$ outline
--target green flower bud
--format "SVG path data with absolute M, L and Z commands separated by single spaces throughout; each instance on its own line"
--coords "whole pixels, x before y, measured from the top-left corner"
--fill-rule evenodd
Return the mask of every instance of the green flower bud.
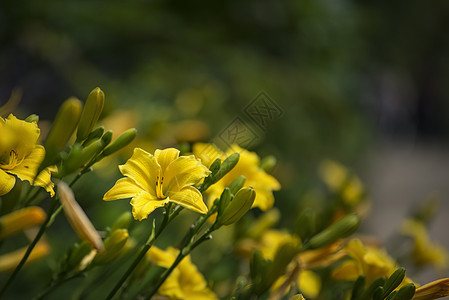
M 221 159 L 219 158 L 217 158 L 211 165 L 209 169 L 211 171 L 211 175 L 214 174 L 220 169 L 221 165 Z
M 85 103 L 85 105 L 81 115 L 80 123 L 79 124 L 77 134 L 77 141 L 81 141 L 85 139 L 89 134 L 98 120 L 101 113 L 103 109 L 104 103 L 104 94 L 102 90 L 97 87 L 90 93 Z
M 384 292 L 384 288 L 381 286 L 379 286 L 374 292 L 373 296 L 373 300 L 381 300 L 383 299 L 382 295 Z
M 92 248 L 90 244 L 85 241 L 82 241 L 82 242 L 74 244 L 68 251 L 63 260 L 61 264 L 61 271 L 64 272 L 69 272 L 77 268 L 80 264 L 84 257 L 89 254 L 92 250 Z
M 232 194 L 234 195 L 243 187 L 246 180 L 246 177 L 245 177 L 241 175 L 235 179 L 230 185 L 229 188 Z
M 217 182 L 234 168 L 234 166 L 238 163 L 240 155 L 239 153 L 234 153 L 227 157 L 222 163 L 219 170 L 216 173 L 212 178 L 212 184 Z
M 27 122 L 31 123 L 36 122 L 36 124 L 39 120 L 39 116 L 35 114 L 33 114 L 29 116 L 24 120 Z
M 397 292 L 391 299 L 392 300 L 408 300 L 412 299 L 415 293 L 415 289 L 416 289 L 415 285 L 412 283 L 404 285 L 401 289 L 400 288 Z
M 361 294 L 363 293 L 365 282 L 365 277 L 364 275 L 360 275 L 355 282 L 352 289 L 351 300 L 359 299 Z
M 389 277 L 384 286 L 384 290 L 382 294 L 382 299 L 383 299 L 388 296 L 391 292 L 399 286 L 403 280 L 405 276 L 405 268 L 399 268 Z
M 104 132 L 104 128 L 103 126 L 99 126 L 91 132 L 82 144 L 84 148 L 85 147 L 87 146 L 94 141 L 99 139 L 103 134 Z
M 138 131 L 134 128 L 130 129 L 129 129 L 123 133 L 107 147 L 104 150 L 102 154 L 103 156 L 107 156 L 112 154 L 117 151 L 125 147 L 133 141 L 136 136 L 137 132 Z
M 109 145 L 112 140 L 113 132 L 111 130 L 107 130 L 109 131 L 105 132 L 101 138 L 102 141 L 105 146 Z
M 126 229 L 129 225 L 132 219 L 132 215 L 131 212 L 127 211 L 123 213 L 122 213 L 115 222 L 112 226 L 110 232 L 114 232 L 117 229 Z
M 362 294 L 359 299 L 372 299 L 372 298 L 374 294 L 377 289 L 385 284 L 386 280 L 387 279 L 383 276 L 376 278 L 365 290 Z
M 294 229 L 296 234 L 304 241 L 305 241 L 314 235 L 316 230 L 315 227 L 315 213 L 312 209 L 308 208 L 307 208 L 302 211 L 297 220 Z
M 221 216 L 231 201 L 231 193 L 229 188 L 225 188 L 222 193 L 219 200 L 218 201 L 218 215 Z
M 267 288 L 271 286 L 280 276 L 286 273 L 287 266 L 299 252 L 300 244 L 299 238 L 285 243 L 280 246 L 277 251 L 274 258 L 272 263 L 271 263 L 266 275 L 268 280 L 265 284 Z
M 260 164 L 260 168 L 267 172 L 267 173 L 272 171 L 272 170 L 275 166 L 277 162 L 276 158 L 273 156 L 268 156 L 263 158 Z
M 360 223 L 360 218 L 355 214 L 351 214 L 344 217 L 324 230 L 318 234 L 314 236 L 304 245 L 303 250 L 308 250 L 320 248 L 324 246 L 328 245 L 340 238 L 346 237 L 353 233 L 358 227 Z
M 231 202 L 224 210 L 222 215 L 219 220 L 220 224 L 225 225 L 230 225 L 240 220 L 243 216 L 252 206 L 254 202 L 256 194 L 254 189 L 251 187 L 243 188 L 238 191 Z
M 56 118 L 49 133 L 45 144 L 46 154 L 45 162 L 41 166 L 42 169 L 49 165 L 54 163 L 57 159 L 57 155 L 66 145 L 76 128 L 80 118 L 83 105 L 77 98 L 70 98 L 65 101 L 57 113 Z
M 126 229 L 117 229 L 112 232 L 110 236 L 104 240 L 104 251 L 97 254 L 92 262 L 93 265 L 103 265 L 108 263 L 112 261 L 118 257 L 121 253 L 121 251 L 125 245 L 129 237 L 128 230 Z
M 250 275 L 253 285 L 257 288 L 255 289 L 259 289 L 263 288 L 262 283 L 263 285 L 263 281 L 264 275 L 268 273 L 267 272 L 271 262 L 263 258 L 261 252 L 257 249 L 253 254 L 250 261 Z
M 100 140 L 98 140 L 83 148 L 79 144 L 75 144 L 72 148 L 67 158 L 63 161 L 60 169 L 58 172 L 58 176 L 61 177 L 65 176 L 77 170 L 83 166 L 87 163 L 104 148 L 103 142 Z

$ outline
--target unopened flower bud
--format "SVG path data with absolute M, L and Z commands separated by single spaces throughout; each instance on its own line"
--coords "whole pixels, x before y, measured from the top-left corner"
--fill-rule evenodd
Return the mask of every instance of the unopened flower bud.
M 39 120 L 39 116 L 35 114 L 32 114 L 26 118 L 25 121 L 31 123 L 36 122 L 36 124 Z
M 62 177 L 75 171 L 87 163 L 104 148 L 103 142 L 100 140 L 98 140 L 83 148 L 79 144 L 75 144 L 68 156 L 63 162 L 59 171 L 58 174 L 59 177 Z
M 254 188 L 249 187 L 247 188 L 243 188 L 238 191 L 229 205 L 225 208 L 223 213 L 219 220 L 222 225 L 230 225 L 240 220 L 243 216 L 252 206 L 254 202 L 256 194 Z
M 69 272 L 75 269 L 77 269 L 81 262 L 92 250 L 92 248 L 90 244 L 85 241 L 83 241 L 79 243 L 76 243 L 70 248 L 65 256 L 61 265 L 61 270 L 64 272 Z
M 10 213 L 5 215 L 0 218 L 0 240 L 2 240 L 9 236 L 13 235 L 26 229 L 32 227 L 42 224 L 46 218 L 46 214 L 42 208 L 35 206 L 24 208 Z
M 103 265 L 108 263 L 112 261 L 118 257 L 121 253 L 121 251 L 125 245 L 128 239 L 129 235 L 127 229 L 115 229 L 108 238 L 105 239 L 104 244 L 104 251 L 97 254 L 92 263 L 92 264 L 97 265 Z
M 227 157 L 221 164 L 220 168 L 213 177 L 212 184 L 217 182 L 233 169 L 236 164 L 237 164 L 239 160 L 240 154 L 236 152 Z
M 42 168 L 54 163 L 54 159 L 57 154 L 64 148 L 75 130 L 78 124 L 81 115 L 82 107 L 83 107 L 82 102 L 77 99 L 72 97 L 65 101 L 59 110 L 57 114 L 54 122 L 50 131 L 45 144 L 46 154 L 46 164 L 42 166 Z
M 229 188 L 232 194 L 235 195 L 243 186 L 247 178 L 242 175 L 240 175 L 230 184 Z
M 98 120 L 101 113 L 103 109 L 104 103 L 104 94 L 102 90 L 97 87 L 90 93 L 85 103 L 85 105 L 81 115 L 80 123 L 79 124 L 77 134 L 77 141 L 81 141 L 85 139 L 89 134 L 92 130 Z
M 121 214 L 112 226 L 110 232 L 114 232 L 117 229 L 126 229 L 129 225 L 132 219 L 132 215 L 131 212 L 127 211 L 125 211 L 125 212 Z
M 109 145 L 112 140 L 113 132 L 110 130 L 109 130 L 105 132 L 101 138 L 102 141 L 105 146 Z
M 295 228 L 294 229 L 296 234 L 304 241 L 308 239 L 314 235 L 315 233 L 315 212 L 311 209 L 309 208 L 305 208 L 300 214 L 295 224 Z
M 414 300 L 428 300 L 441 298 L 447 296 L 449 296 L 449 278 L 445 278 L 443 279 L 442 279 L 431 282 L 416 289 L 413 299 Z
M 405 285 L 400 289 L 398 291 L 391 299 L 392 300 L 411 300 L 414 296 L 416 287 L 415 286 L 413 283 L 410 283 Z M 427 299 L 431 299 L 433 298 L 429 298 Z
M 84 148 L 85 147 L 87 146 L 94 141 L 99 139 L 103 135 L 104 131 L 104 127 L 103 126 L 99 126 L 91 132 L 82 144 Z
M 401 284 L 405 276 L 405 268 L 399 268 L 388 278 L 384 286 L 383 287 L 383 291 L 381 299 L 382 299 L 386 298 L 389 294 Z
M 96 249 L 100 252 L 103 251 L 104 248 L 102 240 L 100 236 L 83 210 L 79 205 L 75 199 L 73 192 L 69 186 L 65 183 L 63 181 L 59 181 L 58 186 L 58 192 L 63 209 L 68 220 L 72 227 L 79 236 L 84 240 L 88 242 Z
M 320 248 L 330 244 L 339 238 L 343 238 L 348 236 L 354 232 L 358 227 L 360 223 L 360 219 L 356 214 L 351 214 L 344 217 L 324 230 L 318 234 L 314 236 L 304 245 L 303 250 L 308 250 Z
M 0 272 L 8 272 L 14 270 L 21 260 L 26 252 L 28 247 L 24 247 L 22 248 L 6 254 L 0 255 Z M 47 255 L 50 251 L 50 247 L 47 243 L 40 241 L 42 242 L 38 242 L 31 252 L 25 264 L 26 265 L 31 263 L 42 258 Z
M 222 193 L 218 201 L 218 215 L 222 215 L 227 207 L 231 201 L 231 193 L 229 188 L 225 188 Z
M 117 151 L 125 147 L 133 141 L 136 136 L 137 132 L 138 131 L 134 128 L 130 129 L 129 129 L 121 134 L 117 139 L 113 141 L 110 145 L 105 148 L 102 154 L 103 156 L 107 156 L 112 154 Z

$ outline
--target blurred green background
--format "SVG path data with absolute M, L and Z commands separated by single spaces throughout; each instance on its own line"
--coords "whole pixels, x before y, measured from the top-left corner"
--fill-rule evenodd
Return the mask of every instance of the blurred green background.
M 351 1 L 333 0 L 279 1 L 275 0 L 251 1 L 62 1 L 5 0 L 0 2 L 0 105 L 6 102 L 14 88 L 22 89 L 21 105 L 13 111 L 22 118 L 31 113 L 39 114 L 45 129 L 45 120 L 52 121 L 61 102 L 73 95 L 84 101 L 91 90 L 98 86 L 107 94 L 103 119 L 125 112 L 130 114 L 129 125 L 139 127 L 139 139 L 147 143 L 150 153 L 157 147 L 175 146 L 182 142 L 212 140 L 225 131 L 237 116 L 247 126 L 253 129 L 257 138 L 247 146 L 262 156 L 275 155 L 279 162 L 273 174 L 281 181 L 284 189 L 276 194 L 276 204 L 285 216 L 281 225 L 288 226 L 294 217 L 304 195 L 317 180 L 316 168 L 322 159 L 331 158 L 356 168 L 367 180 L 383 176 L 370 171 L 370 163 L 382 160 L 376 152 L 385 153 L 379 145 L 404 145 L 407 151 L 419 145 L 435 145 L 440 153 L 446 151 L 449 134 L 449 37 L 449 1 Z M 87 177 L 76 189 L 78 199 L 99 228 L 105 227 L 119 211 L 129 209 L 127 201 L 106 205 L 100 199 L 118 175 L 117 169 L 114 174 L 94 182 Z M 256 100 L 262 90 L 284 113 L 270 118 L 262 130 L 245 112 L 245 108 Z M 60 220 L 61 226 L 51 230 L 62 234 L 68 230 L 66 222 Z

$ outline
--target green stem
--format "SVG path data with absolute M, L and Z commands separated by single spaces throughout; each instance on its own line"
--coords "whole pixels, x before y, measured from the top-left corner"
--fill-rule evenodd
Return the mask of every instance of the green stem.
M 215 205 L 207 214 L 200 217 L 197 220 L 186 235 L 184 242 L 184 247 L 180 251 L 178 255 L 172 265 L 167 269 L 166 269 L 157 283 L 153 288 L 150 293 L 145 299 L 148 300 L 154 296 L 161 286 L 177 266 L 181 262 L 183 258 L 190 254 L 192 250 L 193 250 L 203 242 L 210 239 L 210 234 L 218 228 L 214 225 L 217 223 L 215 223 L 205 231 L 201 237 L 194 242 L 193 239 L 207 219 L 211 215 L 216 211 Z
M 147 241 L 137 257 L 136 258 L 108 295 L 106 298 L 107 300 L 112 299 L 135 269 L 140 262 L 145 256 L 149 249 L 151 248 L 155 241 L 165 228 L 172 219 L 182 210 L 177 208 L 180 206 L 175 207 L 170 214 L 170 204 L 166 206 L 166 211 L 163 220 L 155 234 L 154 227 Z M 174 212 L 177 211 L 177 213 Z
M 48 211 L 47 217 L 44 222 L 41 226 L 38 233 L 28 247 L 23 257 L 10 276 L 0 292 L 0 298 L 4 294 L 9 286 L 13 281 L 26 262 L 28 258 L 35 246 L 51 223 L 54 218 L 53 214 L 57 214 L 60 210 L 56 209 L 58 203 L 58 199 L 59 198 L 55 197 L 52 202 Z

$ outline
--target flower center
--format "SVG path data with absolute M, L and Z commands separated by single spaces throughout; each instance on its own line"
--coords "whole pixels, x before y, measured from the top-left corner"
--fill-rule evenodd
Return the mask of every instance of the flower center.
M 23 160 L 23 158 L 21 159 L 19 159 L 19 155 L 18 154 L 15 150 L 11 150 L 9 156 L 8 163 L 6 164 L 0 165 L 1 168 L 3 169 L 10 170 L 14 168 L 16 166 L 20 164 Z
M 162 176 L 157 176 L 156 181 L 156 195 L 158 199 L 165 199 L 166 197 L 163 193 L 163 189 L 162 189 L 164 177 Z

